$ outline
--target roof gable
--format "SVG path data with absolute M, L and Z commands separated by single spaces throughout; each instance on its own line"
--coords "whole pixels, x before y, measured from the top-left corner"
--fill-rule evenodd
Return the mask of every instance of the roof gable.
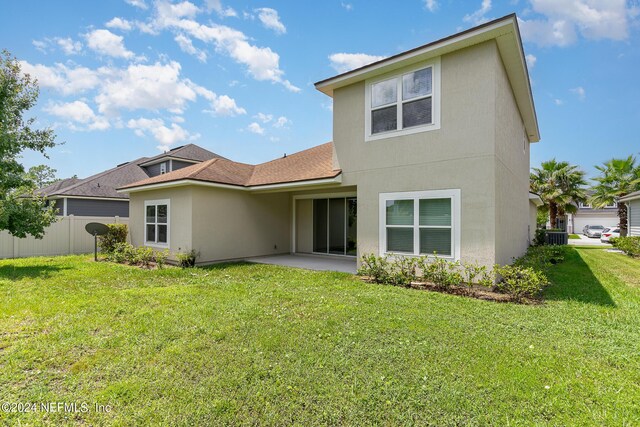
M 516 15 L 511 14 L 467 30 L 364 66 L 315 83 L 316 89 L 332 97 L 334 90 L 437 57 L 494 39 L 497 45 L 519 110 L 524 122 L 528 137 L 530 142 L 538 142 L 540 138 L 536 112 Z

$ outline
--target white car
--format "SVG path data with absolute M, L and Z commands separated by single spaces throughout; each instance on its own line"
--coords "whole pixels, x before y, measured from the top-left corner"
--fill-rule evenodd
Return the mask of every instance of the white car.
M 606 228 L 602 231 L 601 236 L 601 242 L 605 243 L 609 243 L 609 240 L 613 237 L 619 237 L 620 235 L 620 229 L 618 228 Z

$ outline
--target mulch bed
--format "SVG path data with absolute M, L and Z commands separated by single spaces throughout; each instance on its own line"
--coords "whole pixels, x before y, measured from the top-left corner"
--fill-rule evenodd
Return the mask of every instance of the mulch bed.
M 503 303 L 514 303 L 530 305 L 537 305 L 542 303 L 542 299 L 520 298 L 514 297 L 508 294 L 500 293 L 479 285 L 475 285 L 471 287 L 455 285 L 448 287 L 442 287 L 430 282 L 413 282 L 405 287 L 418 290 L 423 290 L 473 298 L 481 300 Z M 361 280 L 370 283 L 377 283 L 370 278 L 362 275 Z

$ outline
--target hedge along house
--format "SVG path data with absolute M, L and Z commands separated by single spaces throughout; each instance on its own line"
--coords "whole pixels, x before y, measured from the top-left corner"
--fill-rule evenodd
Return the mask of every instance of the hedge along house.
M 333 98 L 333 141 L 259 166 L 217 159 L 129 185 L 119 190 L 130 194 L 132 243 L 180 251 L 194 249 L 200 252 L 199 263 L 204 263 L 282 253 L 309 253 L 355 257 L 365 253 L 414 255 L 429 254 L 487 265 L 506 264 L 525 252 L 536 224 L 531 222 L 534 201 L 529 196 L 529 143 L 539 141 L 538 125 L 516 15 L 511 15 L 317 83 L 315 88 Z

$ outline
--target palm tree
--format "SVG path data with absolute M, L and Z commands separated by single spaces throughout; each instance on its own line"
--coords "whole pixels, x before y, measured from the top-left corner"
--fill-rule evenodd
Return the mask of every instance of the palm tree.
M 540 168 L 534 168 L 530 176 L 530 188 L 531 192 L 538 194 L 544 203 L 543 209 L 548 210 L 552 229 L 557 227 L 557 217 L 576 211 L 578 202 L 584 202 L 587 196 L 584 187 L 586 185 L 585 176 L 585 172 L 581 170 L 576 166 L 563 161 L 559 162 L 554 159 L 541 163 Z
M 621 236 L 627 236 L 627 212 L 626 203 L 617 201 L 622 197 L 632 192 L 640 190 L 640 166 L 636 165 L 635 159 L 632 155 L 627 158 L 619 159 L 612 159 L 595 168 L 600 172 L 600 176 L 592 179 L 597 183 L 592 187 L 593 193 L 589 201 L 594 208 L 603 208 L 617 203 L 620 231 Z

